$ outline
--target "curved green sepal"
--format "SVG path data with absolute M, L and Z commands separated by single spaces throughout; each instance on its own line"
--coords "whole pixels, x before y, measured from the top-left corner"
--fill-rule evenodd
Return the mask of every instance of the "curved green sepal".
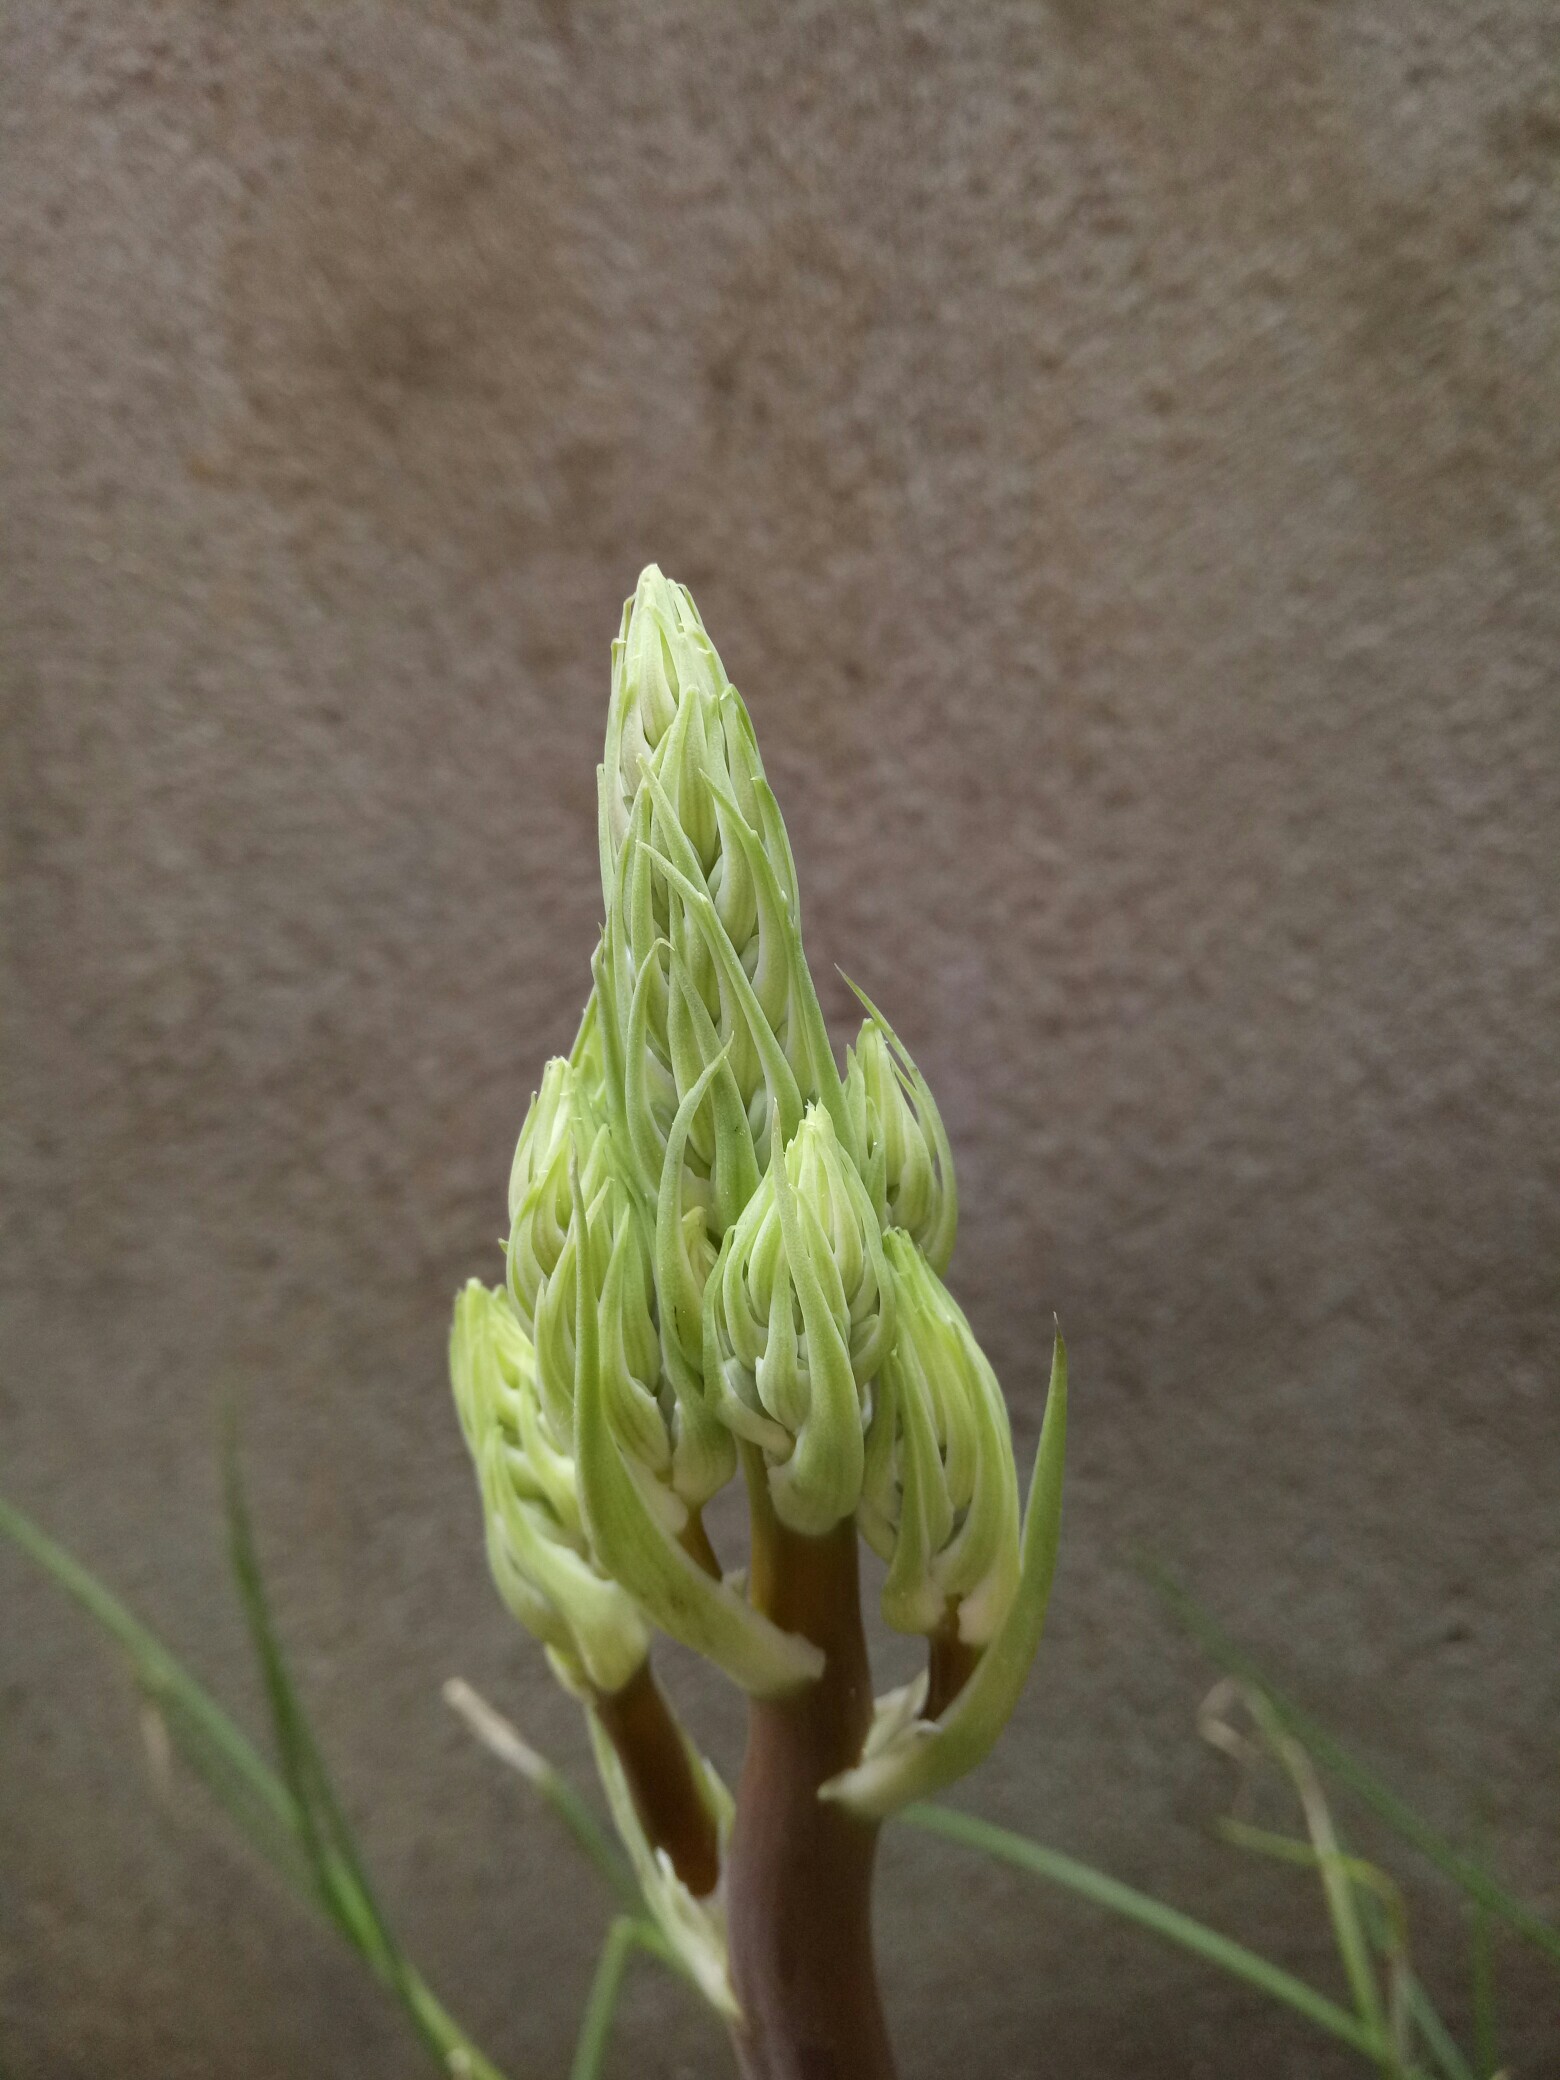
M 909 1802 L 934 1795 L 976 1766 L 990 1752 L 1018 1702 L 1041 1636 L 1055 1572 L 1059 1539 L 1067 1412 L 1067 1353 L 1059 1331 L 1055 1341 L 1047 1402 L 1026 1509 L 1018 1594 L 962 1691 L 937 1723 L 919 1718 L 905 1725 L 853 1768 L 823 1783 L 818 1796 L 841 1803 L 861 1820 L 881 1820 Z

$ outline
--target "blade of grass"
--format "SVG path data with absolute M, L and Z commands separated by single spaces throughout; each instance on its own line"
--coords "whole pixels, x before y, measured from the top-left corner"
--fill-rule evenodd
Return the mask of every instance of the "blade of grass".
M 235 1429 L 230 1417 L 224 1438 L 223 1469 L 230 1561 L 265 1688 L 282 1775 L 299 1813 L 303 1844 L 322 1905 L 383 1978 L 405 1997 L 399 1951 L 373 1898 L 350 1829 L 338 1805 L 298 1693 L 293 1684 L 271 1616 L 241 1480 Z
M 1369 2059 L 1378 2057 L 1378 2043 L 1349 2011 L 1283 1968 L 1180 1911 L 1081 1862 L 1006 1829 L 946 1807 L 916 1803 L 903 1809 L 897 1818 L 1058 1885 L 1188 1951 L 1283 2004 Z
M 1560 1967 L 1560 1928 L 1512 1894 L 1479 1863 L 1423 1818 L 1411 1806 L 1329 1734 L 1325 1728 L 1271 1682 L 1255 1661 L 1229 1639 L 1209 1613 L 1159 1563 L 1147 1562 L 1143 1571 L 1188 1631 L 1220 1667 L 1260 1690 L 1291 1732 L 1306 1744 L 1316 1761 L 1355 1794 L 1376 1816 L 1469 1896 Z
M 513 1724 L 463 1679 L 453 1677 L 443 1685 L 443 1699 L 491 1754 L 521 1775 L 556 1815 L 578 1847 L 596 1867 L 631 1916 L 645 1913 L 644 1897 L 625 1858 L 608 1834 L 585 1798 L 560 1770 L 528 1743 Z
M 1231 1845 L 1315 1872 L 1320 1868 L 1321 1858 L 1311 1843 L 1256 1827 L 1231 1817 L 1217 1822 L 1217 1834 Z M 1396 1894 L 1396 1889 L 1384 1873 L 1364 1859 L 1339 1852 L 1340 1867 L 1356 1886 L 1386 1896 Z
M 1499 2070 L 1495 2015 L 1495 1993 L 1493 1935 L 1488 1910 L 1476 1903 L 1471 1909 L 1470 1946 L 1470 1968 L 1476 2066 L 1481 2080 L 1487 2080 Z
M 269 1766 L 243 1732 L 168 1650 L 96 1577 L 22 1512 L 0 1499 L 0 1531 L 72 1598 L 126 1655 L 138 1685 L 160 1715 L 173 1743 L 253 1846 L 307 1904 L 323 1908 L 383 1981 L 387 1977 L 380 1957 L 364 1945 L 364 1906 L 339 1916 L 324 1898 L 306 1846 L 309 1831 L 294 1792 Z M 394 1986 L 423 2038 L 455 2080 L 503 2080 L 502 2074 L 477 2050 L 403 1956 Z
M 1397 1966 L 1409 2015 L 1437 2060 L 1445 2080 L 1476 2080 L 1475 2074 L 1448 2031 L 1421 1982 L 1405 1963 Z M 1218 1834 L 1233 1845 L 1314 1871 L 1319 1862 L 1312 1844 L 1229 1819 L 1219 1822 Z M 1389 1953 L 1393 1939 L 1384 1924 L 1392 1903 L 1380 1897 L 1384 1885 L 1390 1887 L 1390 1881 L 1373 1865 L 1356 1856 L 1345 1855 L 1342 1866 L 1362 1893 L 1367 1928 L 1379 1951 Z
M 138 1687 L 163 1719 L 171 1739 L 251 1843 L 293 1888 L 312 1896 L 307 1865 L 301 1853 L 301 1820 L 290 1794 L 242 1731 L 160 1643 L 96 1577 L 22 1512 L 0 1498 L 0 1530 L 78 1604 L 125 1654 Z
M 303 1842 L 326 1910 L 405 2008 L 422 2038 L 449 2071 L 467 2080 L 501 2080 L 499 2073 L 462 2032 L 409 1963 L 376 1900 L 350 1826 L 341 1807 L 285 1659 L 271 1615 L 242 1484 L 235 1425 L 230 1415 L 226 1425 L 223 1470 L 231 1562 L 267 1693 L 284 1779 L 299 1810 Z
M 632 1950 L 644 1944 L 648 1926 L 628 1915 L 615 1917 L 607 1932 L 592 1981 L 570 2069 L 569 2080 L 600 2080 L 609 2046 L 611 2030 Z
M 1402 2063 L 1402 2048 L 1390 2026 L 1388 2005 L 1377 1982 L 1374 1958 L 1362 1924 L 1352 1879 L 1335 1832 L 1333 1819 L 1310 1756 L 1260 1691 L 1226 1676 L 1198 1715 L 1203 1735 L 1228 1750 L 1233 1729 L 1221 1722 L 1222 1705 L 1238 1700 L 1251 1715 L 1269 1754 L 1288 1776 L 1302 1810 L 1337 1948 L 1361 2023 L 1373 2041 L 1385 2080 L 1395 2080 Z
M 1403 1975 L 1405 1999 L 1415 2027 L 1439 2065 L 1445 2080 L 1476 2080 L 1474 2069 L 1458 2047 L 1417 1975 L 1405 1967 Z

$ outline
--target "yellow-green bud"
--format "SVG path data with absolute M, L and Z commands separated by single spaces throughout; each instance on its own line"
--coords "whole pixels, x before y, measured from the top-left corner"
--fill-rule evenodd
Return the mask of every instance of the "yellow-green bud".
M 763 1183 L 728 1235 L 705 1292 L 705 1379 L 718 1412 L 736 1433 L 763 1448 L 776 1512 L 792 1530 L 818 1536 L 855 1510 L 862 1490 L 863 1440 L 871 1384 L 893 1342 L 895 1298 L 874 1207 L 825 1110 L 811 1106 L 787 1149 L 774 1145 Z
M 871 1005 L 854 1049 L 848 1049 L 844 1090 L 863 1176 L 884 1227 L 905 1230 L 939 1276 L 948 1268 L 957 1226 L 957 1193 L 951 1151 L 935 1100 L 911 1057 L 882 1016 Z
M 490 1568 L 503 1599 L 515 1617 L 552 1650 L 569 1679 L 611 1694 L 628 1681 L 648 1653 L 649 1633 L 633 1601 L 596 1563 L 582 1519 L 570 1436 L 559 1438 L 541 1401 L 532 1348 L 506 1295 L 471 1281 L 457 1299 L 450 1348 L 451 1379 L 461 1426 L 479 1476 Z
M 968 1645 L 985 1646 L 1011 1606 L 1019 1575 L 1019 1498 L 1009 1419 L 999 1384 L 958 1305 L 907 1235 L 896 1229 L 885 1238 L 884 1246 L 897 1296 L 897 1330 L 883 1373 L 866 1447 L 866 1469 L 858 1518 L 863 1534 L 889 1565 L 881 1599 L 884 1619 L 898 1631 L 931 1635 L 956 1612 L 959 1637 Z
M 590 1092 L 587 1069 L 561 1057 L 548 1061 L 522 1127 L 513 1159 L 508 1190 L 510 1233 L 508 1248 L 508 1287 L 521 1325 L 535 1338 L 538 1311 L 563 1252 L 571 1218 L 570 1161 L 580 1166 L 593 1193 L 599 1187 L 608 1165 L 605 1116 Z
M 572 1434 L 576 1358 L 574 1344 L 575 1299 L 580 1240 L 574 1220 L 572 1176 L 579 1172 L 589 1207 L 598 1210 L 614 1178 L 610 1132 L 587 1088 L 585 1071 L 573 1061 L 550 1060 L 519 1137 L 510 1180 L 511 1231 L 508 1250 L 508 1288 L 519 1322 L 534 1343 L 539 1384 L 555 1430 L 561 1438 Z

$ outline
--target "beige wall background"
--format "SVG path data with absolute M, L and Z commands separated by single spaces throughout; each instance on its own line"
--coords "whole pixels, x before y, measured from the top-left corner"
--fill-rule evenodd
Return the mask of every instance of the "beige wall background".
M 222 1556 L 215 1455 L 219 1389 L 240 1395 L 254 1504 L 285 1634 L 387 1902 L 429 1978 L 517 2080 L 562 2072 L 605 1910 L 545 1820 L 448 1717 L 439 1683 L 464 1673 L 562 1762 L 584 1767 L 579 1727 L 491 1592 L 442 1361 L 451 1292 L 494 1254 L 512 1142 L 544 1057 L 572 1034 L 596 923 L 594 778 L 619 604 L 649 558 L 689 583 L 753 712 L 800 860 L 811 954 L 840 1043 L 855 1030 L 838 963 L 897 1021 L 943 1100 L 967 1208 L 953 1274 L 1033 1443 L 1053 1308 L 1069 1331 L 1077 1386 L 1064 1564 L 1040 1666 L 1008 1740 L 964 1802 L 1168 1895 L 1331 1986 L 1337 1974 L 1311 1886 L 1213 1839 L 1231 1787 L 1192 1723 L 1210 1671 L 1164 1619 L 1135 1562 L 1159 1554 L 1340 1731 L 1552 1913 L 1560 1911 L 1560 1403 L 1556 1386 L 1560 980 L 1560 27 L 1545 2 L 799 8 L 157 4 L 12 7 L 3 57 L 4 1145 L 0 1487 L 95 1565 L 256 1728 L 260 1705 Z M 355 1966 L 252 1866 L 194 1787 L 149 1783 L 130 1684 L 48 1586 L 0 1552 L 0 2052 L 19 2080 L 420 2072 L 420 2055 Z M 1327 2076 L 1356 2068 L 1195 1963 L 927 1838 L 887 1843 L 880 1946 L 907 2080 L 977 2073 Z M 676 1988 L 638 1975 L 614 2073 L 720 2073 L 719 2040 Z M 1505 2051 L 1519 2076 L 1554 2070 L 1556 1982 L 1504 1952 Z M 1464 2015 L 1459 1911 L 1416 1883 L 1413 1922 L 1425 1972 Z M 735 1762 L 738 1706 L 685 1669 L 682 1696 L 716 1753 Z

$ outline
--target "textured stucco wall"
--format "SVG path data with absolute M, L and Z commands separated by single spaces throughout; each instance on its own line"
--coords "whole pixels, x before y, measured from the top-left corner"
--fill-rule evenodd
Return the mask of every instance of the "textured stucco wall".
M 577 1765 L 579 1730 L 490 1591 L 442 1364 L 450 1292 L 492 1253 L 512 1139 L 542 1059 L 573 1031 L 596 917 L 593 775 L 619 603 L 650 556 L 690 583 L 755 717 L 801 860 L 810 949 L 840 1040 L 853 1028 L 837 962 L 883 1001 L 944 1100 L 968 1207 L 953 1273 L 1032 1440 L 1052 1308 L 1070 1331 L 1078 1387 L 1064 1566 L 1038 1678 L 970 1803 L 1171 1895 L 1327 1979 L 1327 1938 L 1308 1886 L 1211 1841 L 1228 1786 L 1191 1725 L 1206 1669 L 1161 1620 L 1133 1565 L 1154 1550 L 1443 1820 L 1481 1831 L 1513 1882 L 1559 1909 L 1560 1411 L 1556 1381 L 1560 983 L 1560 36 L 1551 4 L 1099 4 L 854 9 L 29 3 L 7 11 L 3 67 L 4 1130 L 0 1486 L 85 1555 L 243 1710 L 258 1703 L 220 1552 L 214 1456 L 218 1388 L 239 1390 L 256 1510 L 286 1631 L 388 1902 L 448 2001 L 519 2077 L 561 2071 L 603 1908 L 538 1814 L 447 1718 L 438 1683 L 462 1671 Z M 310 1932 L 187 1788 L 148 1789 L 129 1688 L 50 1590 L 0 1552 L 0 2055 L 20 2078 L 414 2074 L 421 2060 L 349 1959 Z M 974 2073 L 1341 2074 L 1325 2047 L 1192 1963 L 917 1837 L 887 1846 L 883 1963 L 908 2080 Z M 681 1996 L 642 1975 L 617 2073 L 717 2073 L 719 2044 Z M 1515 1955 L 1503 1967 L 1513 2065 L 1553 2071 L 1555 1988 Z M 1426 1968 L 1461 1999 L 1455 1911 L 1414 1895 Z M 690 1709 L 729 1759 L 740 1713 L 695 1676 Z

